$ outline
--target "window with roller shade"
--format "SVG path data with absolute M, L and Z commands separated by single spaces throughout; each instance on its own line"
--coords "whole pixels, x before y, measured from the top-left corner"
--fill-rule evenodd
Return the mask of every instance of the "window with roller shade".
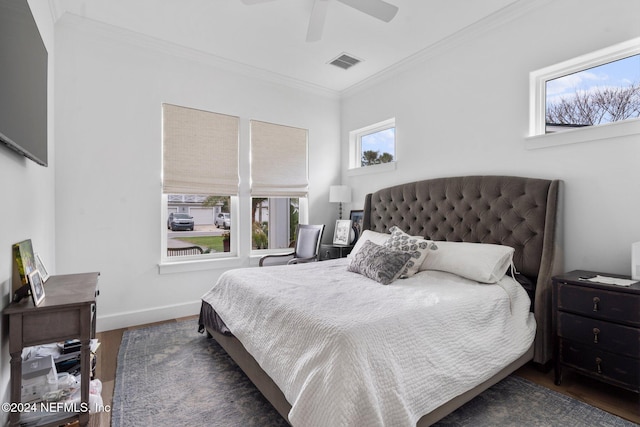
M 162 247 L 163 258 L 177 259 L 181 257 L 222 257 L 237 253 L 237 225 L 235 208 L 239 185 L 238 162 L 239 122 L 238 117 L 169 104 L 162 104 L 163 154 L 163 202 L 166 224 L 166 232 Z
M 308 187 L 308 131 L 304 129 L 254 120 L 250 120 L 251 156 L 251 218 L 252 250 L 289 248 L 295 240 L 295 231 L 299 221 L 301 210 L 305 210 Z

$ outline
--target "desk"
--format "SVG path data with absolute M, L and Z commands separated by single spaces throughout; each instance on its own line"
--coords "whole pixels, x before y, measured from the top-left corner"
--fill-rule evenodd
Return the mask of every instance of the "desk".
M 51 276 L 45 284 L 45 298 L 39 306 L 35 307 L 30 297 L 10 304 L 3 310 L 3 314 L 7 315 L 9 320 L 9 349 L 11 357 L 11 403 L 21 402 L 22 360 L 21 354 L 24 347 L 75 339 L 79 339 L 81 343 L 81 402 L 88 404 L 89 400 L 90 362 L 90 341 L 95 335 L 95 313 L 98 277 L 99 273 L 78 274 Z M 67 418 L 57 420 L 51 425 L 58 425 L 78 419 L 81 425 L 86 426 L 89 421 L 89 411 L 71 412 Z M 13 411 L 10 415 L 10 426 L 19 426 L 20 414 Z

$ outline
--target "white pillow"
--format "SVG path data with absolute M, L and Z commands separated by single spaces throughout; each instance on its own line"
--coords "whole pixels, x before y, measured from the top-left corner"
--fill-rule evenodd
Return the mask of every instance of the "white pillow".
M 436 270 L 448 272 L 482 283 L 495 283 L 503 277 L 511 263 L 515 249 L 509 246 L 493 244 L 458 242 L 436 241 L 438 249 L 431 252 L 420 267 L 420 271 L 429 270 Z
M 412 236 L 406 233 L 396 226 L 390 228 L 391 235 L 384 244 L 385 247 L 398 251 L 410 254 L 411 256 L 400 276 L 402 278 L 407 278 L 412 276 L 417 273 L 430 252 L 436 248 L 433 242 L 418 236 Z
M 390 238 L 390 234 L 385 233 L 381 233 L 369 230 L 364 230 L 364 231 L 356 242 L 353 249 L 347 257 L 348 258 L 353 258 L 358 251 L 359 251 L 366 241 L 370 241 L 378 245 L 382 245 Z

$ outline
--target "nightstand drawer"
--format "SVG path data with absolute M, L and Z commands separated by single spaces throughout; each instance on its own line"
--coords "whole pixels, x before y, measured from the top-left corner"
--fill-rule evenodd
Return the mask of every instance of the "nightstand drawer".
M 627 294 L 581 286 L 577 286 L 564 283 L 560 283 L 558 291 L 558 308 L 563 310 L 586 315 L 592 317 L 620 322 L 635 326 L 640 326 L 640 295 Z
M 320 259 L 322 260 L 335 259 L 340 258 L 340 251 L 338 247 L 328 246 L 322 245 L 320 253 Z
M 346 246 L 342 245 L 338 245 L 322 244 L 320 248 L 319 258 L 321 261 L 324 260 L 336 259 L 346 257 L 351 251 L 353 249 L 353 245 L 348 245 Z
M 562 312 L 558 312 L 558 335 L 562 338 L 586 345 L 595 349 L 616 353 L 632 357 L 640 357 L 640 329 L 634 328 L 612 323 Z
M 616 355 L 605 351 L 601 351 L 589 347 L 568 342 L 564 340 L 560 340 L 560 353 L 564 363 L 598 378 L 606 379 L 627 387 L 638 392 L 640 379 L 640 360 L 628 357 Z

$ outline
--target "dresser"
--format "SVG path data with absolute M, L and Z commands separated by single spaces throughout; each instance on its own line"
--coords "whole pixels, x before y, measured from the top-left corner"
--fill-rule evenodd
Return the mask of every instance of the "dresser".
M 9 319 L 9 350 L 11 357 L 11 400 L 12 404 L 9 408 L 18 407 L 21 400 L 22 361 L 21 354 L 24 347 L 63 341 L 73 339 L 79 339 L 81 343 L 81 403 L 77 405 L 69 405 L 74 411 L 66 412 L 57 410 L 50 416 L 54 419 L 47 424 L 45 418 L 40 425 L 63 425 L 78 419 L 80 425 L 85 426 L 89 421 L 88 403 L 89 399 L 90 363 L 90 339 L 95 336 L 95 321 L 96 301 L 99 273 L 85 273 L 65 275 L 51 276 L 45 284 L 45 298 L 38 306 L 34 306 L 30 297 L 10 304 L 2 311 Z M 16 410 L 10 409 L 10 426 L 19 426 L 21 414 Z
M 577 270 L 565 274 L 553 277 L 553 315 L 555 381 L 558 386 L 561 382 L 563 369 L 568 369 L 583 375 L 636 392 L 640 392 L 640 282 L 627 287 L 593 282 L 584 279 L 598 275 L 628 279 L 630 277 L 582 270 Z

